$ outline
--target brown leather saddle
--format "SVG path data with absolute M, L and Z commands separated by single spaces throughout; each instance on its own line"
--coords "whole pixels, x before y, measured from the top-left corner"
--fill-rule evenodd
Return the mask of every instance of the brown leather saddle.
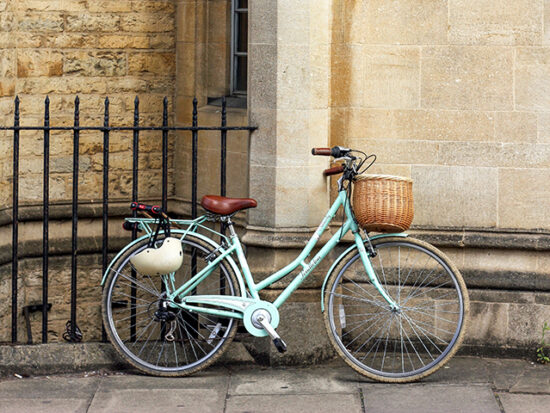
M 230 215 L 236 212 L 245 209 L 257 207 L 257 201 L 250 198 L 234 198 L 212 195 L 204 195 L 201 201 L 201 206 L 208 211 L 220 215 Z

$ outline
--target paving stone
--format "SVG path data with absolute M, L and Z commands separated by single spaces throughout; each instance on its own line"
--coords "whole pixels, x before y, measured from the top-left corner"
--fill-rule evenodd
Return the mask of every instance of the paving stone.
M 342 366 L 343 367 L 324 367 L 304 369 L 261 369 L 237 371 L 233 371 L 230 388 L 228 392 L 231 396 L 242 395 L 269 394 L 306 394 L 314 391 L 320 393 L 345 393 L 352 392 L 357 389 L 359 384 L 364 383 L 363 379 L 350 368 Z
M 202 389 L 198 392 L 197 389 L 179 389 L 175 391 L 172 389 L 150 389 L 142 387 L 138 389 L 124 390 L 120 389 L 114 392 L 98 391 L 87 412 L 92 413 L 106 412 L 129 413 L 158 411 L 161 405 L 163 411 L 207 412 L 219 412 L 223 411 L 225 400 L 225 394 L 215 389 Z
M 76 377 L 51 376 L 51 377 L 32 378 L 20 380 L 8 380 L 0 382 L 0 400 L 17 399 L 91 399 L 99 384 L 99 378 L 95 377 L 90 377 L 86 378 Z
M 448 363 L 433 374 L 422 380 L 423 383 L 439 383 L 458 384 L 489 383 L 489 374 L 485 360 L 474 357 L 456 357 L 451 359 Z
M 88 404 L 88 400 L 76 399 L 55 399 L 45 398 L 47 399 L 31 400 L 0 400 L 0 411 L 4 413 L 19 413 L 23 412 L 44 413 L 75 412 L 73 413 L 86 413 L 86 409 Z
M 515 393 L 550 393 L 550 369 L 545 365 L 538 365 L 534 364 L 526 369 L 521 377 L 519 377 L 516 383 L 510 388 L 510 392 Z
M 441 385 L 417 385 L 395 386 L 389 385 L 371 385 L 363 387 L 363 395 L 366 413 L 404 412 L 413 413 L 500 413 L 500 409 L 489 386 Z
M 514 394 L 498 394 L 505 412 L 508 413 L 547 413 L 550 409 L 550 395 L 536 395 Z
M 505 359 L 485 359 L 487 365 L 489 377 L 496 389 L 509 389 L 517 382 L 519 377 L 521 377 L 525 369 L 529 367 L 530 362 L 525 360 Z
M 274 411 L 278 413 L 303 412 L 315 412 L 317 413 L 343 411 L 347 413 L 363 412 L 358 391 L 356 394 L 337 394 L 293 395 L 268 395 L 236 396 L 228 399 L 226 409 L 226 413 L 243 413 L 247 412 L 264 413 L 270 413 Z

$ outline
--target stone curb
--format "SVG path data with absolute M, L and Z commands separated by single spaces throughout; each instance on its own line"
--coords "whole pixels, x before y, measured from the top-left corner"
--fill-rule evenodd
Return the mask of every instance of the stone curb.
M 88 342 L 90 343 L 55 343 L 31 345 L 0 345 L 0 377 L 18 374 L 23 376 L 68 373 L 106 369 L 107 370 L 127 370 L 132 367 L 124 362 L 109 343 Z M 241 343 L 233 342 L 229 348 L 220 359 L 219 363 L 229 363 L 234 364 L 254 361 L 245 348 Z
M 80 344 L 62 343 L 54 343 L 50 344 L 26 345 L 0 345 L 0 376 L 4 376 L 16 374 L 24 375 L 39 375 L 75 372 L 91 370 L 125 368 L 125 366 L 109 343 L 84 343 Z

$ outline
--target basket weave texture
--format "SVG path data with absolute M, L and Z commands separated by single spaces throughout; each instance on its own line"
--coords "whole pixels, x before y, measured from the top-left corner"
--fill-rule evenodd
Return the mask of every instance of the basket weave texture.
M 411 225 L 414 214 L 412 186 L 413 181 L 408 178 L 385 175 L 361 175 L 356 178 L 353 190 L 353 207 L 356 218 L 361 227 L 370 232 L 401 232 L 407 230 Z

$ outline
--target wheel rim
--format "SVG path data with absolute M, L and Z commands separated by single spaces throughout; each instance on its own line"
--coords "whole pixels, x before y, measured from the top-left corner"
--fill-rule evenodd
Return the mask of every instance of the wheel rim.
M 167 312 L 159 310 L 159 303 L 163 300 L 162 283 L 159 276 L 140 275 L 131 264 L 129 255 L 114 270 L 115 278 L 109 285 L 107 293 L 107 312 L 108 324 L 113 340 L 118 347 L 139 366 L 162 372 L 174 372 L 192 369 L 206 362 L 215 355 L 230 336 L 236 320 L 204 314 L 193 313 L 180 309 L 168 309 L 171 314 L 167 316 L 171 321 L 163 321 L 163 316 Z M 197 287 L 196 294 L 217 294 L 235 295 L 235 288 L 227 270 L 222 264 Z M 205 257 L 210 251 L 198 244 L 186 240 L 183 245 L 184 261 L 182 267 L 174 275 L 175 285 L 180 285 L 191 277 L 192 248 L 196 251 L 196 273 L 207 265 Z M 148 245 L 144 245 L 134 251 L 133 255 L 145 249 Z M 170 331 L 174 337 L 173 341 L 167 340 L 167 335 Z
M 431 369 L 445 359 L 457 342 L 464 322 L 464 300 L 458 281 L 445 261 L 426 248 L 407 242 L 389 242 L 376 245 L 378 255 L 372 259 L 373 266 L 387 292 L 400 306 L 400 311 L 393 311 L 371 284 L 366 279 L 365 272 L 358 254 L 351 258 L 338 275 L 330 292 L 328 304 L 330 327 L 338 346 L 348 359 L 359 368 L 375 375 L 391 378 L 403 378 L 419 375 Z

